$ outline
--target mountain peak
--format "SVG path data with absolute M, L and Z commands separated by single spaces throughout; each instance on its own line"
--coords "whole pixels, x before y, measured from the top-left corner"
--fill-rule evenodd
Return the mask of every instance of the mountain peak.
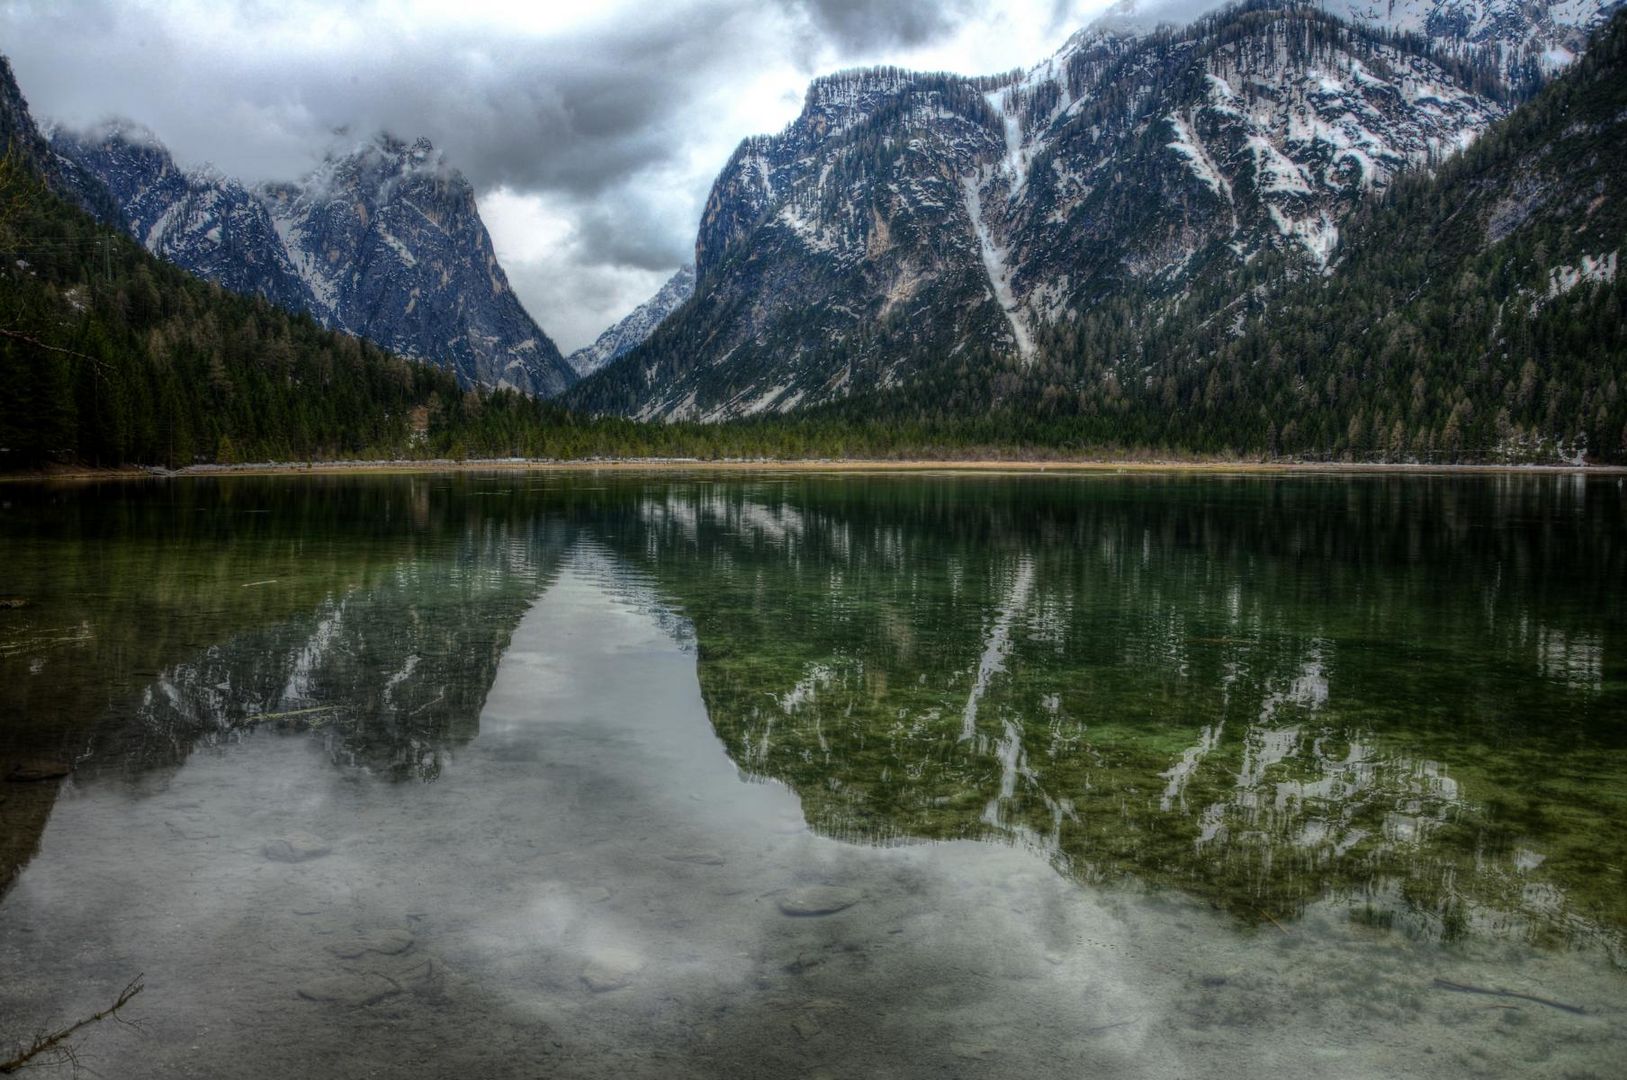
M 648 338 L 664 320 L 693 295 L 696 273 L 694 264 L 685 264 L 669 279 L 656 294 L 602 333 L 593 343 L 570 354 L 567 359 L 578 375 L 584 378 L 602 369 L 632 350 Z
M 308 312 L 324 324 L 368 339 L 399 354 L 429 360 L 453 370 L 465 385 L 504 386 L 542 395 L 558 393 L 576 379 L 557 349 L 519 304 L 495 256 L 469 183 L 424 136 L 408 141 L 386 132 L 328 153 L 302 182 L 257 185 L 252 191 L 212 166 L 182 171 L 149 128 L 116 118 L 80 133 L 58 128 L 53 145 L 69 179 L 91 178 L 110 192 L 114 218 L 151 252 L 236 292 L 263 296 L 282 307 Z
M 1469 43 L 1485 20 L 1444 24 L 1449 12 L 1474 14 L 1501 0 L 1376 0 L 1382 19 L 1340 18 L 1344 7 L 1373 0 L 1256 0 L 1215 11 L 1203 0 L 1125 0 L 1026 72 L 991 79 L 935 75 L 888 67 L 839 72 L 812 81 L 801 116 L 777 135 L 745 140 L 714 184 L 697 234 L 697 294 L 628 359 L 585 384 L 572 401 L 642 417 L 711 419 L 793 409 L 929 378 L 934 366 L 1027 365 L 1053 328 L 1113 297 L 1139 291 L 1172 296 L 1269 251 L 1286 274 L 1323 274 L 1335 257 L 1343 221 L 1360 202 L 1404 170 L 1434 167 L 1496 121 L 1539 73 L 1520 59 L 1544 48 L 1558 8 L 1570 22 L 1593 22 L 1601 0 L 1503 6 L 1525 21 L 1503 26 L 1496 47 Z M 1397 33 L 1415 16 L 1434 28 L 1429 34 Z

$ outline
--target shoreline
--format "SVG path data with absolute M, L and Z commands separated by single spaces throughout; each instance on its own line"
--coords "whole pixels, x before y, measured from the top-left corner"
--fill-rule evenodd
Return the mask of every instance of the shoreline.
M 737 459 L 636 458 L 555 460 L 554 459 L 503 459 L 283 462 L 189 466 L 176 470 L 138 466 L 115 468 L 66 468 L 41 472 L 0 475 L 0 483 L 166 479 L 235 476 L 431 474 L 461 472 L 571 472 L 880 473 L 1061 474 L 1180 473 L 1224 474 L 1523 475 L 1627 475 L 1627 465 L 1304 462 L 1300 461 L 989 459 Z

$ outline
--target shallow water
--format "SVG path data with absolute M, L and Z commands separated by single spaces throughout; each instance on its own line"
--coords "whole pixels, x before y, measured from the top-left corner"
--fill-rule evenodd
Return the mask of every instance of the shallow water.
M 0 688 L 0 764 L 72 762 L 66 780 L 0 783 L 0 1039 L 20 1039 L 101 1008 L 139 971 L 138 1030 L 107 1023 L 81 1033 L 77 1059 L 103 1076 L 1258 1076 L 1610 1076 L 1627 1050 L 1627 637 L 1627 496 L 1616 477 L 711 477 L 460 474 L 447 476 L 230 479 L 0 490 L 0 601 Z

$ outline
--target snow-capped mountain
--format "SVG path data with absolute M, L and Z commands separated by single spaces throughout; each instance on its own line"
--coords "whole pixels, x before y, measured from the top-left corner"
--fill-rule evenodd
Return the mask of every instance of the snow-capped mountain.
M 1592 31 L 1603 23 L 1603 13 L 1616 5 L 1610 0 L 1564 0 L 1545 3 L 1538 0 L 1312 0 L 1321 9 L 1363 28 L 1420 35 L 1429 38 L 1437 49 L 1461 55 L 1477 53 L 1502 71 L 1505 78 L 1519 79 L 1558 70 L 1573 60 Z M 1092 28 L 1134 33 L 1150 31 L 1161 25 L 1182 26 L 1223 6 L 1213 0 L 1120 0 L 1093 22 Z
M 262 295 L 277 305 L 294 310 L 316 311 L 312 293 L 288 258 L 264 204 L 240 184 L 210 169 L 183 171 L 151 130 L 125 121 L 111 121 L 84 133 L 59 128 L 51 133 L 52 146 L 65 161 L 102 184 L 120 208 L 125 228 L 149 251 L 237 293 Z
M 680 268 L 652 297 L 605 331 L 591 344 L 568 355 L 567 360 L 578 376 L 585 377 L 599 370 L 645 341 L 661 322 L 693 295 L 696 268 L 691 263 Z
M 1617 5 L 1609 0 L 1559 0 L 1550 4 L 1534 0 L 1322 0 L 1323 8 L 1356 24 L 1422 35 L 1443 46 L 1459 52 L 1469 49 L 1493 49 L 1506 76 L 1533 65 L 1547 73 L 1567 66 L 1583 48 L 1589 34 L 1604 22 L 1605 13 Z
M 796 408 L 898 383 L 926 366 L 962 371 L 967 382 L 999 379 L 1000 365 L 1029 363 L 1047 329 L 1129 287 L 1179 293 L 1204 273 L 1242 265 L 1267 248 L 1285 253 L 1305 273 L 1327 269 L 1348 211 L 1405 169 L 1429 166 L 1467 146 L 1519 96 L 1526 71 L 1561 67 L 1610 5 L 1593 0 L 1522 4 L 1402 1 L 1366 6 L 1349 21 L 1316 4 L 1258 2 L 1227 8 L 1177 29 L 1161 24 L 1174 5 L 1119 11 L 1077 34 L 1046 62 L 1015 76 L 976 79 L 882 68 L 816 79 L 801 114 L 783 133 L 744 141 L 714 185 L 698 232 L 696 297 L 638 348 L 573 391 L 568 399 L 587 408 L 649 417 L 709 419 Z
M 213 169 L 182 170 L 151 131 L 119 120 L 82 134 L 58 128 L 50 139 L 68 177 L 87 177 L 108 189 L 130 234 L 155 254 L 236 292 L 261 295 L 286 308 L 307 311 L 324 325 L 364 337 L 394 351 L 450 368 L 468 386 L 509 387 L 544 396 L 558 394 L 577 378 L 555 346 L 522 308 L 495 256 L 469 184 L 425 139 L 409 144 L 385 135 L 327 159 L 302 182 L 249 188 Z
M 331 312 L 333 322 L 401 354 L 434 361 L 452 368 L 466 385 L 509 386 L 543 396 L 556 395 L 576 380 L 556 346 L 526 313 L 509 284 L 478 212 L 473 187 L 423 138 L 409 144 L 383 134 L 345 154 L 331 156 L 298 185 L 268 185 L 260 190 L 292 262 L 312 289 L 319 311 Z

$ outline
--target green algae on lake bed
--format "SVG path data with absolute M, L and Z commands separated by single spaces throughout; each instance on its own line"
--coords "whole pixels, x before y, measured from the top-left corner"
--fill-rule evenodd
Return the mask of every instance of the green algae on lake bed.
M 27 603 L 0 612 L 0 761 L 71 760 L 74 775 L 22 800 L 0 785 L 5 859 L 22 874 L 0 904 L 0 1015 L 42 1028 L 144 969 L 155 1038 L 138 1048 L 98 1032 L 84 1060 L 119 1075 L 172 1075 L 193 1053 L 249 1076 L 435 1064 L 472 1075 L 892 1075 L 1247 1075 L 1269 1066 L 1324 1075 L 1602 1075 L 1619 1056 L 1627 983 L 1627 614 L 1627 500 L 1617 477 L 689 476 L 465 475 L 237 478 L 8 490 L 0 519 L 1 594 Z

